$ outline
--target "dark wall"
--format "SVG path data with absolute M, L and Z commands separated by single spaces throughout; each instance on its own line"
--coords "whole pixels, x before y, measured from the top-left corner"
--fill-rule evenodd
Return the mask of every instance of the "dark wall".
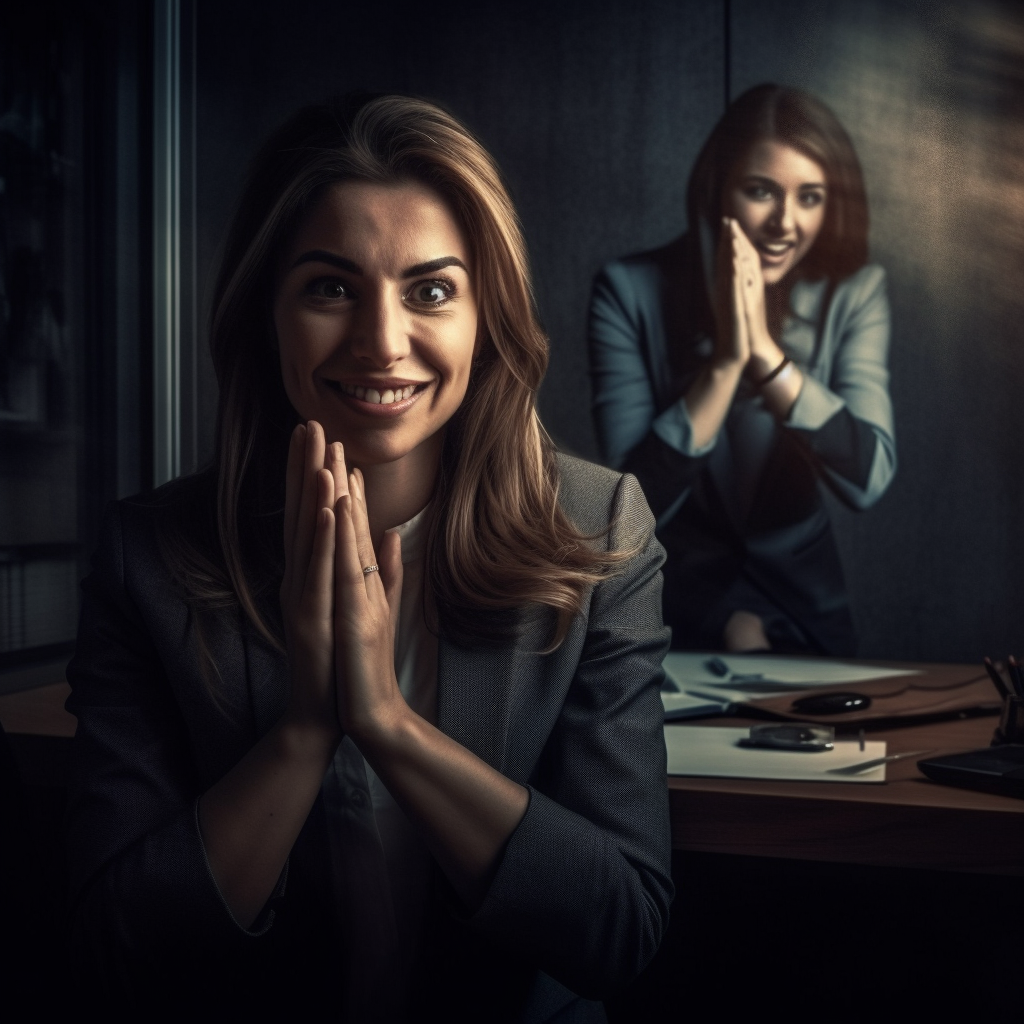
M 291 5 L 222 0 L 197 6 L 197 203 L 200 281 L 211 282 L 222 237 L 246 164 L 262 137 L 298 105 L 354 88 L 410 92 L 439 101 L 468 123 L 500 161 L 520 211 L 531 253 L 540 312 L 552 340 L 552 362 L 540 403 L 545 424 L 562 446 L 584 456 L 596 456 L 590 421 L 584 328 L 590 279 L 606 259 L 662 243 L 684 227 L 683 191 L 692 160 L 731 95 L 765 79 L 804 86 L 830 102 L 850 131 L 864 164 L 873 212 L 873 257 L 888 269 L 896 323 L 892 370 L 901 466 L 891 492 L 866 516 L 835 510 L 864 656 L 951 661 L 1004 653 L 1019 642 L 1023 604 L 1012 581 L 1024 558 L 1014 523 L 1023 500 L 1018 480 L 1024 421 L 1013 383 L 1024 376 L 1024 354 L 1017 344 L 1022 300 L 1007 267 L 1021 268 L 1019 177 L 1024 138 L 1015 107 L 1023 96 L 1016 69 L 1024 49 L 1024 24 L 997 6 L 972 5 L 970 16 L 936 3 L 847 0 L 827 6 L 809 2 L 638 0 L 448 4 L 404 10 L 317 0 Z M 215 386 L 208 366 L 200 380 L 201 454 L 211 454 Z
M 408 92 L 437 100 L 466 122 L 496 157 L 511 188 L 529 243 L 540 314 L 552 341 L 551 367 L 540 400 L 545 423 L 563 446 L 583 456 L 596 456 L 589 418 L 584 331 L 590 280 L 600 264 L 617 255 L 661 243 L 679 233 L 684 221 L 682 186 L 696 151 L 724 107 L 724 5 L 666 0 L 637 4 L 531 0 L 513 4 L 447 3 L 434 11 L 418 7 L 407 14 L 321 0 L 294 5 L 232 2 L 199 5 L 197 29 L 199 277 L 208 281 L 246 162 L 260 139 L 299 105 L 354 88 Z M 208 412 L 216 398 L 206 389 Z
M 1024 502 L 1024 403 L 1018 398 L 1024 377 L 1024 191 L 1024 18 L 1017 4 L 979 3 L 957 6 L 909 0 L 851 0 L 838 4 L 732 0 L 731 85 L 734 93 L 770 78 L 800 84 L 829 102 L 851 134 L 864 167 L 872 214 L 872 257 L 887 269 L 895 324 L 891 366 L 900 468 L 890 491 L 869 515 L 836 510 L 835 517 L 865 655 L 974 661 L 986 652 L 1004 652 L 1021 643 L 1024 607 L 1017 575 L 1024 570 L 1024 533 L 1019 529 Z

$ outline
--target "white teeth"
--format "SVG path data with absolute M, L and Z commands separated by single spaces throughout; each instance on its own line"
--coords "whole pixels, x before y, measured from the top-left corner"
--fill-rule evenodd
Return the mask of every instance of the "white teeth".
M 409 385 L 402 388 L 392 389 L 385 389 L 381 392 L 373 388 L 367 388 L 361 385 L 354 385 L 338 382 L 342 391 L 346 394 L 374 404 L 391 404 L 408 399 L 415 393 L 417 385 Z

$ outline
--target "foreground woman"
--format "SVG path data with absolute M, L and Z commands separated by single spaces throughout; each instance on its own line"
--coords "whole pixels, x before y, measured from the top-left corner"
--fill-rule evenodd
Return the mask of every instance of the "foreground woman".
M 492 160 L 460 124 L 433 106 L 398 96 L 302 111 L 272 138 L 258 158 L 233 225 L 216 291 L 211 341 L 220 390 L 217 462 L 212 470 L 112 508 L 86 596 L 68 707 L 79 719 L 69 820 L 74 943 L 83 979 L 103 978 L 106 996 L 158 1014 L 170 1005 L 297 1019 L 603 1020 L 599 998 L 635 976 L 657 949 L 671 896 L 665 762 L 659 689 L 666 634 L 660 618 L 660 547 L 636 481 L 555 453 L 534 412 L 548 350 L 533 313 L 522 236 Z
M 658 535 L 667 549 L 664 614 L 677 648 L 794 651 L 852 655 L 857 645 L 842 571 L 822 490 L 828 489 L 853 510 L 869 509 L 885 491 L 896 469 L 893 416 L 888 387 L 889 310 L 883 269 L 867 263 L 867 204 L 859 164 L 848 136 L 830 110 L 807 93 L 764 84 L 747 91 L 730 106 L 699 154 L 687 189 L 688 233 L 663 248 L 610 263 L 595 280 L 589 328 L 595 421 L 604 460 L 637 476 L 658 520 Z

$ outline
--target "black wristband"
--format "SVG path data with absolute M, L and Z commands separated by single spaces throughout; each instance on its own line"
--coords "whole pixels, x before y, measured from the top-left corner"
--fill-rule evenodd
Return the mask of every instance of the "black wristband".
M 780 363 L 769 373 L 754 385 L 757 389 L 761 389 L 777 377 L 792 361 L 787 354 Z

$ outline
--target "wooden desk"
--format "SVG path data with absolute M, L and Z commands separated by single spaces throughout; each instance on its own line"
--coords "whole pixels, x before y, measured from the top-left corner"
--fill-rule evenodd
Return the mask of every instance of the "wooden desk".
M 0 695 L 0 722 L 8 734 L 53 737 L 70 739 L 74 736 L 77 723 L 76 718 L 64 710 L 64 704 L 70 694 L 70 686 L 64 681 L 10 694 Z
M 676 850 L 1024 876 L 1024 801 L 938 785 L 922 777 L 913 758 L 888 765 L 886 784 L 813 783 L 671 777 L 669 781 L 673 845 Z M 70 687 L 61 683 L 0 697 L 0 721 L 11 736 L 69 738 L 74 735 L 75 719 L 62 708 Z M 932 748 L 936 754 L 975 749 L 989 745 L 997 719 L 986 717 L 873 732 L 870 738 L 887 740 L 889 753 Z M 699 724 L 739 724 L 742 719 L 704 720 Z
M 669 777 L 673 846 L 679 850 L 1024 876 L 1024 800 L 943 786 L 926 779 L 917 768 L 917 757 L 888 764 L 885 784 L 864 784 Z M 871 740 L 886 740 L 888 753 L 930 749 L 928 757 L 988 747 L 998 720 L 993 715 L 898 728 L 869 730 Z M 945 679 L 977 674 L 978 666 L 903 665 Z M 742 725 L 753 720 L 730 718 L 692 722 L 705 725 Z
M 897 866 L 1016 875 L 1024 875 L 1024 801 L 931 783 L 918 771 L 915 758 L 888 764 L 886 783 L 879 785 L 670 777 L 669 781 L 673 843 L 675 849 L 886 866 Z M 870 733 L 872 739 L 887 740 L 889 753 L 931 748 L 938 754 L 976 749 L 989 745 L 996 719 L 985 717 Z

